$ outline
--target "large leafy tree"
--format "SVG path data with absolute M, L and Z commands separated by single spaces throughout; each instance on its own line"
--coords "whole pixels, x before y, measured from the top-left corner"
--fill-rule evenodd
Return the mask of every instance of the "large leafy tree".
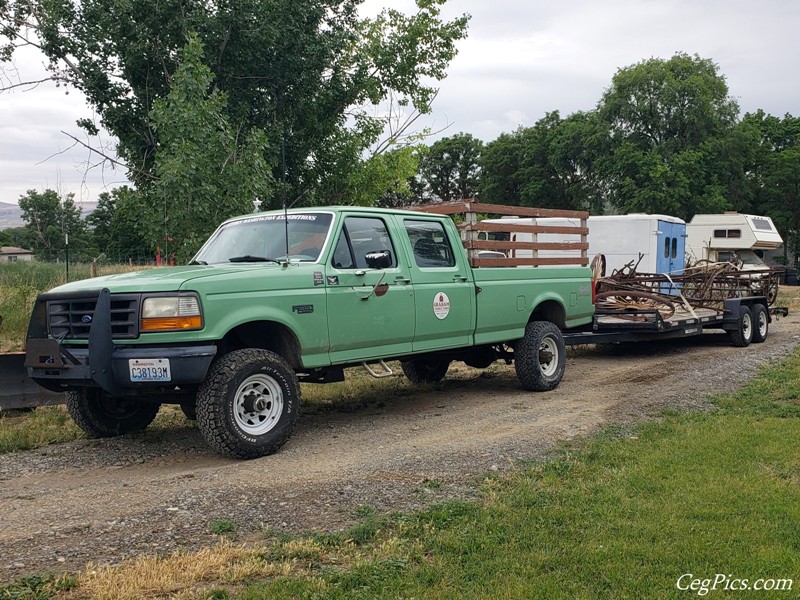
M 364 166 L 364 152 L 375 145 L 390 117 L 374 108 L 389 100 L 410 110 L 428 112 L 435 93 L 434 84 L 445 76 L 445 69 L 456 52 L 455 43 L 466 35 L 467 16 L 444 22 L 439 13 L 445 0 L 418 0 L 413 15 L 388 8 L 373 18 L 361 18 L 357 11 L 363 0 L 228 0 L 221 2 L 164 2 L 157 0 L 110 2 L 103 0 L 3 0 L 0 4 L 0 31 L 7 41 L 0 58 L 10 59 L 16 46 L 36 44 L 49 59 L 52 78 L 83 91 L 105 127 L 119 139 L 118 152 L 137 186 L 163 175 L 155 164 L 166 130 L 151 118 L 157 101 L 169 95 L 182 60 L 181 50 L 195 32 L 205 50 L 204 65 L 212 71 L 211 91 L 225 93 L 224 114 L 244 140 L 253 131 L 263 132 L 264 158 L 278 184 L 269 189 L 264 203 L 327 201 L 325 191 L 340 188 L 329 184 L 328 178 L 343 179 Z M 84 120 L 84 128 L 94 132 L 94 124 Z
M 796 257 L 800 254 L 800 118 L 787 114 L 782 118 L 766 114 L 760 110 L 755 113 L 745 115 L 739 127 L 741 135 L 751 135 L 755 132 L 757 141 L 747 173 L 750 186 L 748 191 L 751 198 L 754 212 L 766 214 L 772 217 L 784 239 L 786 253 Z
M 143 232 L 151 246 L 161 248 L 168 256 L 174 254 L 180 262 L 188 259 L 222 220 L 231 216 L 252 211 L 254 199 L 267 198 L 271 189 L 271 174 L 264 158 L 267 141 L 262 130 L 252 129 L 246 136 L 232 125 L 226 113 L 227 95 L 212 88 L 213 74 L 203 62 L 203 53 L 199 39 L 193 34 L 183 52 L 183 60 L 174 75 L 169 95 L 154 102 L 151 119 L 160 142 L 155 154 L 156 181 L 140 186 L 146 192 L 153 209 L 142 213 Z
M 420 163 L 419 174 L 427 193 L 430 198 L 447 202 L 460 199 L 474 197 L 477 193 L 480 157 L 483 147 L 483 142 L 467 133 L 460 133 L 453 136 L 440 139 L 432 144 Z
M 53 260 L 64 257 L 65 248 L 68 241 L 72 258 L 86 258 L 89 247 L 85 225 L 81 218 L 81 211 L 74 203 L 74 195 L 70 193 L 60 197 L 56 191 L 48 189 L 43 192 L 28 190 L 27 194 L 18 198 L 29 244 L 40 260 Z
M 511 134 L 503 134 L 487 145 L 481 157 L 480 198 L 486 202 L 555 208 L 602 210 L 603 198 L 601 184 L 594 176 L 594 162 L 602 150 L 605 139 L 603 126 L 594 113 L 577 113 L 564 119 L 555 111 L 546 115 L 531 128 L 521 128 Z
M 612 152 L 598 163 L 612 203 L 622 212 L 661 212 L 687 219 L 696 212 L 716 212 L 726 208 L 726 164 L 724 160 L 727 137 L 736 122 L 739 106 L 729 96 L 725 79 L 711 60 L 680 53 L 667 60 L 653 58 L 617 71 L 596 110 L 611 132 Z

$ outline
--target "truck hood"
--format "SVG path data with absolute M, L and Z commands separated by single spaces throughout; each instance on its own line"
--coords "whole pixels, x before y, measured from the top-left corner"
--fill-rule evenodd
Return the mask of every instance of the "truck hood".
M 162 267 L 126 273 L 105 276 L 71 282 L 53 289 L 52 292 L 77 292 L 107 288 L 113 293 L 144 292 L 173 291 L 187 288 L 187 283 L 200 279 L 222 277 L 241 274 L 257 270 L 262 271 L 267 274 L 274 270 L 276 275 L 283 270 L 282 266 L 274 263 L 239 263 L 235 264 L 207 265 L 199 265 L 172 267 Z

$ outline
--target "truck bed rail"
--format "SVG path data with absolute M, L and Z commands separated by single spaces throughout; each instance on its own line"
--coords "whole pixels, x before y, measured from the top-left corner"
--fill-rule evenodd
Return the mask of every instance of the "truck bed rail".
M 588 212 L 498 205 L 465 200 L 460 202 L 413 205 L 409 210 L 443 215 L 462 215 L 463 220 L 458 226 L 471 267 L 566 266 L 572 265 L 588 266 Z M 558 217 L 578 220 L 579 225 L 546 225 L 517 223 L 514 219 L 508 219 L 508 223 L 482 223 L 482 217 L 501 216 L 524 218 L 547 218 Z M 538 234 L 561 234 L 574 236 L 581 241 L 555 242 L 542 242 L 537 239 Z M 539 251 L 580 251 L 578 256 L 540 257 Z M 514 236 L 519 233 L 530 234 L 530 241 L 516 241 Z M 516 256 L 516 250 L 527 250 L 525 257 Z

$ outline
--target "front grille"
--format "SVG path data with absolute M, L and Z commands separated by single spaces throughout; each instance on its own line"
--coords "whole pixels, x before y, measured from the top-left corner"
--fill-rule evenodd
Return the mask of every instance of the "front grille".
M 76 296 L 47 301 L 47 315 L 48 329 L 51 336 L 57 339 L 88 339 L 90 327 L 94 320 L 97 297 Z M 120 294 L 110 296 L 111 310 L 111 326 L 113 339 L 130 339 L 138 337 L 139 333 L 138 329 L 140 294 Z

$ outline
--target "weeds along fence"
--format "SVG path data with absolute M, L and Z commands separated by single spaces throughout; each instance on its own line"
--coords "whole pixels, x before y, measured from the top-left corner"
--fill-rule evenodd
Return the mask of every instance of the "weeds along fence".
M 18 262 L 0 263 L 0 352 L 17 351 L 22 350 L 31 311 L 37 294 L 66 283 L 65 263 L 32 261 L 30 262 Z M 123 264 L 110 264 L 103 262 L 97 262 L 93 265 L 89 263 L 69 263 L 69 281 L 91 278 L 95 272 L 99 276 L 155 267 L 152 261 L 147 265 L 137 264 L 131 261 Z

